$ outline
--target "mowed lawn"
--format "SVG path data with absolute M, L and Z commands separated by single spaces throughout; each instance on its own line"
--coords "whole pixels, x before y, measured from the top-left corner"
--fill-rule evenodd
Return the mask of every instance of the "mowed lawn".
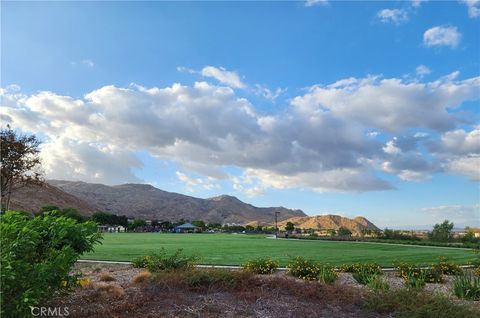
M 264 235 L 227 234 L 172 234 L 150 233 L 106 233 L 102 245 L 97 245 L 94 252 L 84 255 L 81 259 L 130 261 L 139 256 L 145 255 L 151 251 L 159 251 L 162 247 L 171 252 L 181 248 L 186 254 L 199 256 L 201 264 L 234 265 L 239 265 L 250 259 L 266 256 L 279 260 L 282 266 L 286 265 L 291 257 L 300 256 L 335 265 L 357 262 L 376 262 L 385 267 L 391 267 L 395 261 L 405 261 L 420 264 L 429 264 L 436 261 L 441 255 L 459 264 L 465 264 L 475 259 L 474 253 L 469 249 L 446 248 L 386 244 L 324 241 L 269 239 Z

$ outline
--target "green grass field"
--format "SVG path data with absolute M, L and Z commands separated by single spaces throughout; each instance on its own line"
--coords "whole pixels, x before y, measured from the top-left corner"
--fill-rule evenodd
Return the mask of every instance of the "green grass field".
M 444 256 L 459 264 L 466 264 L 476 258 L 471 250 L 463 249 L 368 243 L 298 240 L 281 240 L 267 239 L 264 235 L 222 234 L 170 234 L 148 233 L 114 233 L 104 235 L 103 244 L 96 246 L 95 252 L 84 255 L 82 259 L 128 261 L 152 251 L 157 251 L 163 247 L 168 251 L 174 251 L 179 248 L 183 249 L 185 253 L 199 255 L 201 264 L 236 265 L 243 264 L 246 260 L 263 256 L 269 256 L 280 261 L 280 265 L 286 265 L 290 257 L 301 256 L 334 265 L 357 262 L 376 262 L 385 267 L 391 267 L 393 262 L 400 260 L 420 264 L 429 264 L 436 261 L 440 256 Z

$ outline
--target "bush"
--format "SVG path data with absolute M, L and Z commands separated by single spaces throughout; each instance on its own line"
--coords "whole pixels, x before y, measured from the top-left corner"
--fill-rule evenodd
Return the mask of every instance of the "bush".
M 340 266 L 340 270 L 344 272 L 346 272 L 353 273 L 362 271 L 371 274 L 382 274 L 382 270 L 380 266 L 376 263 L 354 263 L 352 264 L 345 264 Z
M 237 272 L 225 269 L 204 269 L 200 270 L 196 269 L 188 273 L 186 280 L 188 286 L 197 289 L 208 289 L 214 287 L 224 289 L 229 289 L 233 288 L 238 285 L 240 281 L 242 276 Z
M 332 266 L 324 265 L 320 265 L 320 270 L 318 276 L 318 280 L 323 283 L 328 284 L 334 283 L 337 279 L 338 278 L 338 274 Z
M 365 269 L 361 269 L 358 271 L 353 273 L 352 275 L 355 280 L 359 283 L 363 285 L 367 285 L 371 280 L 375 278 L 379 274 L 372 273 Z
M 168 270 L 188 269 L 194 266 L 195 262 L 199 259 L 195 256 L 190 256 L 182 255 L 182 249 L 179 249 L 169 256 L 163 247 L 158 254 L 153 252 L 148 255 L 144 256 L 138 258 L 133 261 L 133 266 L 139 268 L 145 268 L 153 273 L 156 272 Z
M 257 274 L 270 274 L 274 273 L 276 269 L 277 269 L 279 264 L 278 261 L 273 260 L 268 257 L 264 257 L 266 258 L 259 258 L 252 260 L 247 261 L 244 265 L 243 263 L 243 269 L 247 271 L 250 271 Z
M 404 283 L 406 287 L 410 289 L 414 289 L 418 290 L 423 288 L 424 287 L 426 282 L 425 279 L 426 275 L 424 271 L 420 271 L 418 272 L 412 271 L 414 272 L 408 272 L 404 278 Z
M 390 287 L 386 280 L 381 276 L 379 275 L 372 275 L 367 279 L 367 283 L 366 285 L 370 288 L 375 291 L 385 290 L 389 290 L 389 286 Z
M 69 275 L 70 270 L 80 255 L 93 250 L 93 246 L 100 241 L 101 236 L 97 231 L 96 223 L 88 222 L 78 224 L 75 220 L 64 217 L 58 217 L 53 211 L 30 219 L 26 216 L 18 212 L 9 211 L 0 216 L 1 248 L 1 317 L 16 317 L 28 315 L 30 311 L 30 306 L 34 306 L 53 297 L 58 291 L 68 289 L 77 285 L 77 278 Z
M 431 267 L 439 267 L 443 275 L 457 275 L 462 274 L 463 270 L 460 266 L 450 261 L 443 257 L 439 257 L 439 262 Z
M 317 280 L 318 276 L 320 273 L 320 267 L 317 262 L 311 261 L 301 257 L 295 257 L 287 266 L 288 273 L 295 277 L 306 280 Z
M 476 277 L 471 274 L 467 275 L 463 274 L 455 277 L 453 284 L 453 291 L 456 296 L 460 298 L 471 300 L 480 300 L 480 278 Z
M 399 290 L 393 290 L 371 293 L 367 294 L 363 305 L 365 309 L 382 314 L 382 317 L 411 318 L 455 318 L 478 317 L 478 312 L 474 309 L 467 305 L 457 304 L 447 297 L 439 294 L 433 294 L 414 290 L 404 289 Z

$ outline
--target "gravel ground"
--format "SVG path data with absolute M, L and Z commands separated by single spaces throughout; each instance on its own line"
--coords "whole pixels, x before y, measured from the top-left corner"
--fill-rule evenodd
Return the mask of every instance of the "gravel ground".
M 367 287 L 356 282 L 351 273 L 341 273 L 333 286 L 322 293 L 338 293 L 338 300 L 334 297 L 327 300 L 320 298 L 311 298 L 287 293 L 283 289 L 281 281 L 291 282 L 307 290 L 317 283 L 303 281 L 293 277 L 284 272 L 277 272 L 272 275 L 257 275 L 262 283 L 252 289 L 250 295 L 243 292 L 214 291 L 206 292 L 184 291 L 166 288 L 150 291 L 148 285 L 136 284 L 132 282 L 133 278 L 145 270 L 135 268 L 127 264 L 77 263 L 72 274 L 79 274 L 91 280 L 91 286 L 84 288 L 78 288 L 74 293 L 57 299 L 55 305 L 72 307 L 71 317 L 216 317 L 334 317 L 342 318 L 353 317 L 378 318 L 386 316 L 363 311 L 357 301 L 362 298 Z M 442 284 L 426 284 L 425 291 L 447 295 L 457 303 L 468 303 L 480 309 L 480 302 L 460 300 L 451 294 L 453 277 L 446 277 L 446 282 Z M 390 271 L 383 276 L 393 290 L 403 288 L 403 280 Z M 267 290 L 263 286 L 277 286 L 273 290 Z M 109 276 L 110 281 L 103 281 Z M 347 300 L 351 297 L 358 300 Z

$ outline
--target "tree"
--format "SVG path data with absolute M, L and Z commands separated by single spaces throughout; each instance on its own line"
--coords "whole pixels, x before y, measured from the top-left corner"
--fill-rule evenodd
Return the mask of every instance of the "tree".
M 293 223 L 291 222 L 287 222 L 285 228 L 286 231 L 288 232 L 292 232 L 295 228 Z
M 341 236 L 349 236 L 353 233 L 347 228 L 345 227 L 340 227 L 338 230 L 338 235 Z
M 206 225 L 204 221 L 200 220 L 193 220 L 195 221 L 190 222 L 194 225 L 202 229 L 205 229 L 206 227 Z
M 78 222 L 81 223 L 87 220 L 86 219 L 86 218 L 81 215 L 76 209 L 72 208 L 66 208 L 60 209 L 59 207 L 55 206 L 45 206 L 41 208 L 39 215 L 42 215 L 48 212 L 56 211 L 54 212 L 56 212 L 58 216 L 63 216 L 68 217 L 74 219 Z
M 435 224 L 433 230 L 429 233 L 429 237 L 432 241 L 445 242 L 449 241 L 452 237 L 452 233 L 451 233 L 454 226 L 453 222 L 448 222 L 450 221 L 446 220 L 445 221 L 439 224 Z
M 70 290 L 76 286 L 77 277 L 70 274 L 72 268 L 77 260 L 82 254 L 93 250 L 93 246 L 100 241 L 102 235 L 97 232 L 97 226 L 92 222 L 78 223 L 71 218 L 59 217 L 56 212 L 48 212 L 40 216 L 30 218 L 18 212 L 9 211 L 0 216 L 0 226 L 1 264 L 0 281 L 2 296 L 0 300 L 0 317 L 31 317 L 30 306 L 38 306 L 46 303 L 60 291 Z
M 27 184 L 41 182 L 41 175 L 38 169 L 41 162 L 39 156 L 39 148 L 40 142 L 35 135 L 23 135 L 15 132 L 8 124 L 7 127 L 0 130 L 1 167 L 1 210 L 3 212 L 9 209 L 11 195 L 13 191 Z

